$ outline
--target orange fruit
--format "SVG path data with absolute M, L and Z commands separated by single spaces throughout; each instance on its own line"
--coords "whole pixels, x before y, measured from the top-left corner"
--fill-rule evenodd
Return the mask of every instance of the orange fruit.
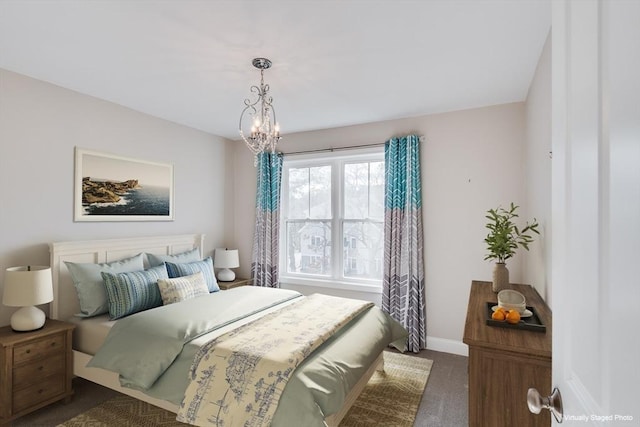
M 516 324 L 519 323 L 521 317 L 519 312 L 515 310 L 509 310 L 505 317 L 506 321 L 512 324 Z
M 502 321 L 504 321 L 506 317 L 504 310 L 500 308 L 498 308 L 493 312 L 491 317 L 492 317 L 493 320 Z

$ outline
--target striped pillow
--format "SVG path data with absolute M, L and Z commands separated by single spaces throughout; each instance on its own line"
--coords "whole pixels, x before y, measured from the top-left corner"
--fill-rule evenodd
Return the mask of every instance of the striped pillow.
M 176 264 L 178 263 L 165 262 L 165 263 L 169 278 L 176 278 L 195 274 L 199 272 L 202 272 L 206 282 L 209 292 L 215 292 L 220 290 L 214 273 L 212 258 L 210 257 L 200 261 Z
M 209 291 L 202 272 L 199 272 L 193 275 L 176 278 L 162 279 L 158 279 L 158 285 L 164 306 L 166 305 L 209 294 Z
M 107 293 L 109 305 L 109 314 L 111 321 L 140 311 L 163 305 L 162 304 L 162 298 L 157 283 L 159 279 L 164 279 L 168 278 L 167 272 L 165 266 L 158 266 L 146 270 L 133 272 L 112 274 L 113 273 L 101 272 Z

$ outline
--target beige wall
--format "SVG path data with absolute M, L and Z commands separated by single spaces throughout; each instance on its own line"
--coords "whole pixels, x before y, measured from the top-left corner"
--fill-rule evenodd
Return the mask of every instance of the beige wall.
M 214 247 L 227 245 L 232 236 L 226 225 L 233 224 L 233 218 L 225 201 L 225 191 L 231 191 L 227 183 L 226 167 L 230 141 L 150 116 L 101 100 L 21 75 L 0 69 L 0 295 L 5 268 L 10 266 L 30 264 L 49 265 L 48 243 L 54 241 L 94 239 L 200 232 L 207 234 L 205 252 L 210 253 Z M 73 223 L 74 150 L 75 146 L 146 160 L 174 164 L 175 186 L 175 222 L 139 222 Z M 0 305 L 0 325 L 8 324 L 14 309 Z
M 524 206 L 527 218 L 536 218 L 540 225 L 541 234 L 531 246 L 529 255 L 525 257 L 524 272 L 524 282 L 535 286 L 542 297 L 551 305 L 551 179 L 551 46 L 551 35 L 549 34 L 541 55 L 526 101 L 526 167 L 525 186 L 526 196 Z
M 284 152 L 385 142 L 389 137 L 412 133 L 424 135 L 426 139 L 421 148 L 424 216 L 427 318 L 428 344 L 430 348 L 461 353 L 466 353 L 466 346 L 461 343 L 471 279 L 491 280 L 492 263 L 483 260 L 485 253 L 484 238 L 486 234 L 484 214 L 488 209 L 513 202 L 524 204 L 525 103 L 514 103 L 505 105 L 347 127 L 285 135 L 279 147 Z M 235 187 L 233 203 L 236 209 L 234 235 L 241 257 L 241 267 L 238 273 L 243 276 L 249 274 L 254 219 L 255 195 L 255 175 L 252 157 L 240 141 L 235 144 Z M 525 255 L 518 254 L 508 264 L 512 281 L 523 281 L 522 260 Z M 379 301 L 379 297 L 351 292 L 344 295 Z
M 241 265 L 236 274 L 246 277 L 249 273 L 255 214 L 255 171 L 252 157 L 241 142 L 227 140 L 140 113 L 117 105 L 0 69 L 0 186 L 3 203 L 0 212 L 0 272 L 12 265 L 49 263 L 47 243 L 53 241 L 202 232 L 206 234 L 206 253 L 219 246 L 236 247 L 240 250 Z M 485 214 L 487 209 L 514 201 L 540 220 L 546 203 L 535 198 L 535 194 L 544 194 L 547 176 L 535 156 L 548 149 L 527 146 L 541 141 L 538 135 L 544 135 L 547 81 L 546 72 L 548 54 L 544 53 L 526 104 L 518 103 L 340 128 L 286 135 L 279 147 L 285 152 L 385 142 L 391 136 L 415 133 L 426 136 L 422 151 L 428 346 L 434 349 L 464 354 L 467 348 L 461 342 L 470 283 L 472 279 L 490 280 L 492 264 L 484 260 Z M 73 223 L 73 150 L 76 146 L 159 162 L 172 162 L 175 166 L 176 220 L 172 222 Z M 520 253 L 508 263 L 512 281 L 527 282 L 547 267 L 533 250 L 529 253 Z M 13 309 L 0 305 L 0 324 L 7 324 Z M 341 295 L 380 301 L 380 295 L 349 292 Z M 307 294 L 315 289 L 299 288 Z

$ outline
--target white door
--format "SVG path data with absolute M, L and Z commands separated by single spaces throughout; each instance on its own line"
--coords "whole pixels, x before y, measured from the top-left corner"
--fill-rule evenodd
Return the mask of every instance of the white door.
M 552 190 L 552 231 L 553 384 L 561 391 L 564 406 L 564 425 L 640 426 L 640 270 L 640 0 L 560 0 L 552 2 L 552 131 L 553 145 Z

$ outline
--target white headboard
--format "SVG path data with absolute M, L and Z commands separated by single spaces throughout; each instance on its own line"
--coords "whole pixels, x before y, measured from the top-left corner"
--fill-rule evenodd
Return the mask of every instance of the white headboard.
M 65 320 L 80 312 L 79 302 L 75 288 L 64 261 L 84 263 L 101 263 L 110 262 L 136 255 L 142 252 L 167 255 L 183 252 L 193 248 L 199 248 L 201 257 L 203 252 L 204 234 L 190 234 L 188 235 L 160 236 L 117 239 L 61 242 L 50 243 L 51 266 L 53 278 L 54 299 L 50 304 L 50 318 Z

